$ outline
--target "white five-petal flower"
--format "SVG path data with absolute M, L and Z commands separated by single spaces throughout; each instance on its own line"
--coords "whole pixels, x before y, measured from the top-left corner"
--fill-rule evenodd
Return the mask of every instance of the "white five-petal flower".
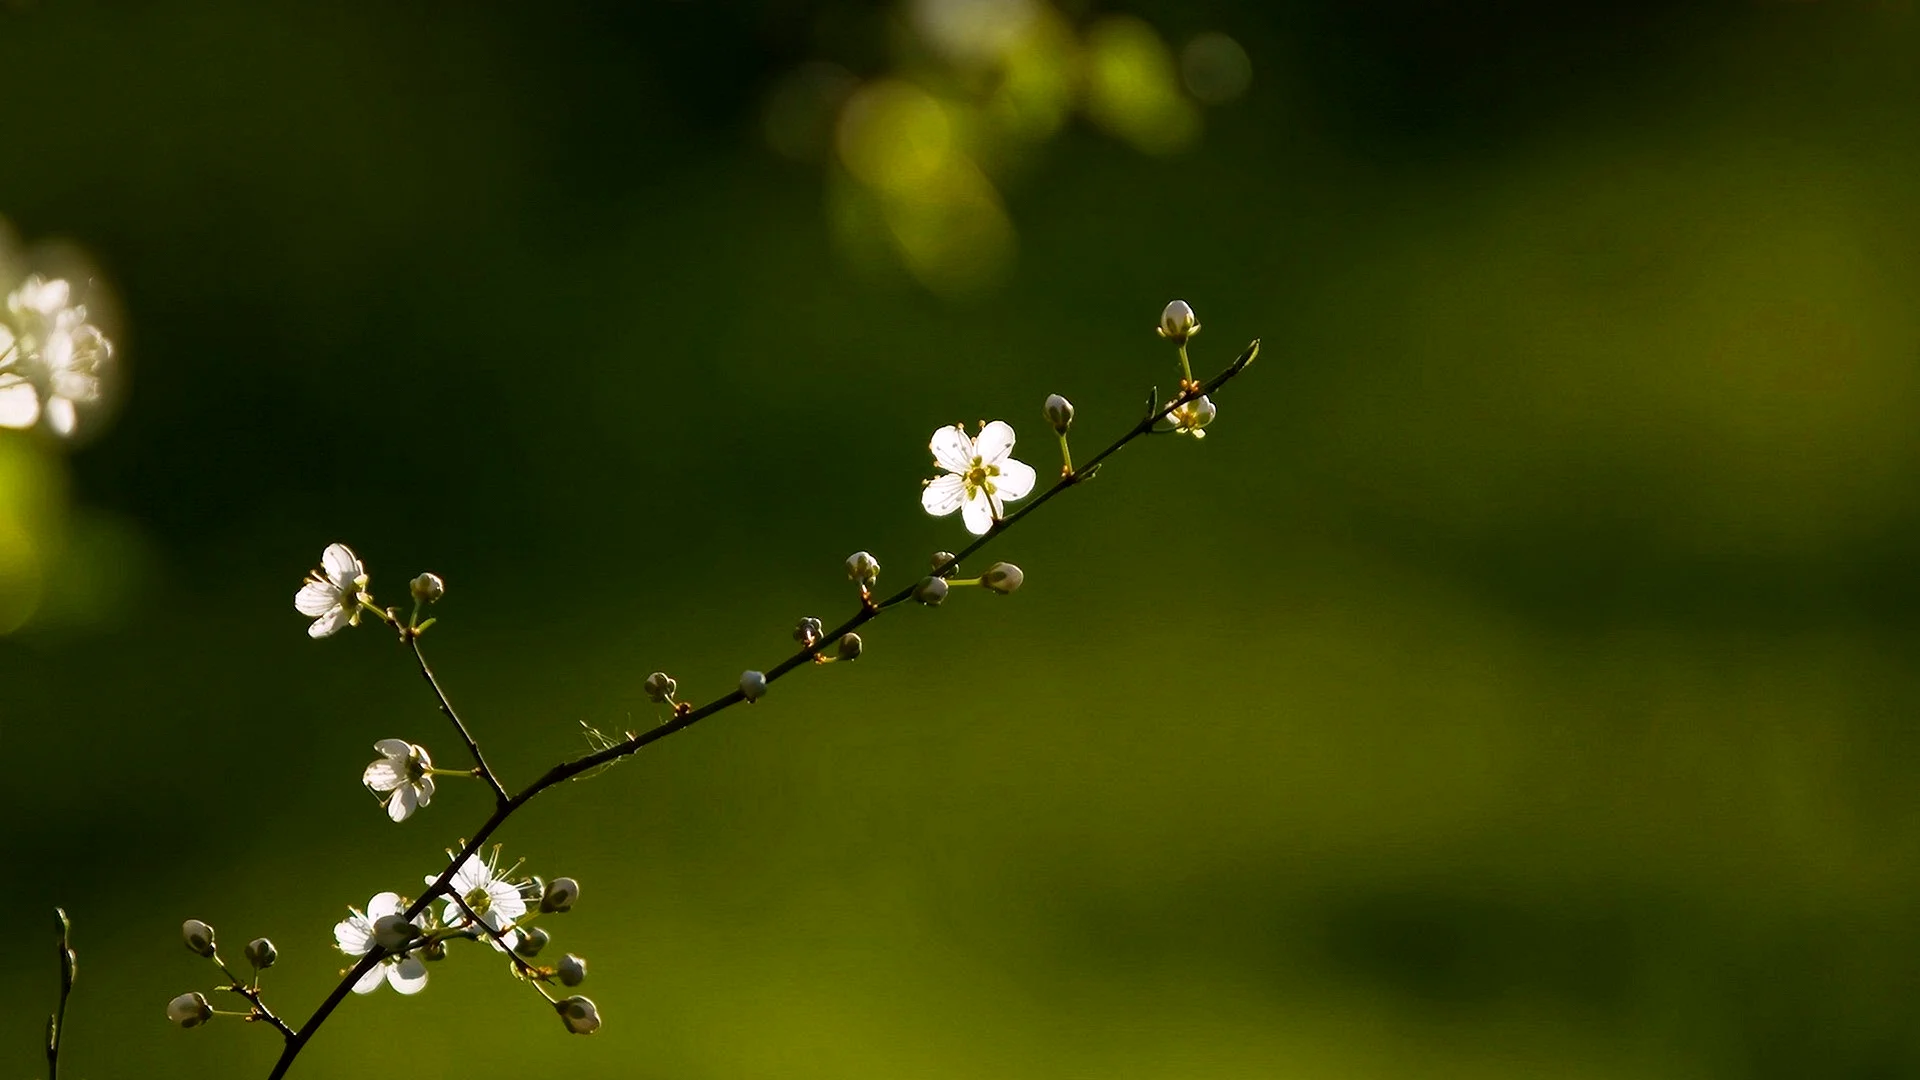
M 1033 468 L 1010 457 L 1016 436 L 1010 425 L 998 420 L 985 424 L 976 440 L 970 439 L 959 425 L 937 429 L 929 444 L 937 466 L 946 473 L 926 482 L 921 502 L 928 513 L 941 517 L 960 509 L 966 527 L 975 535 L 984 535 L 1004 513 L 1003 502 L 1021 499 L 1030 493 L 1037 477 Z
M 72 436 L 78 421 L 79 407 L 92 405 L 102 397 L 103 379 L 112 356 L 112 343 L 88 319 L 86 306 L 72 303 L 72 291 L 68 281 L 32 275 L 7 296 L 5 322 L 0 322 L 0 427 L 27 428 L 44 419 L 48 428 L 61 437 Z
M 383 917 L 403 914 L 406 906 L 395 892 L 382 892 L 371 898 L 365 912 L 350 907 L 350 917 L 336 925 L 334 931 L 338 947 L 349 956 L 359 957 L 368 954 L 374 940 L 374 924 Z M 355 993 L 366 994 L 378 988 L 384 978 L 400 994 L 412 995 L 425 987 L 427 972 L 424 962 L 416 956 L 399 957 L 390 955 L 384 958 L 360 978 L 353 988 Z
M 483 861 L 477 855 L 470 855 L 460 863 L 449 884 L 455 895 L 484 922 L 503 935 L 509 945 L 518 943 L 520 932 L 506 928 L 527 913 L 527 903 L 519 885 L 506 880 L 508 873 L 497 868 L 501 848 L 496 846 L 487 860 Z M 450 899 L 445 904 L 444 919 L 448 926 L 472 926 L 460 904 Z M 491 935 L 481 930 L 481 938 L 500 950 L 502 945 Z M 438 878 L 430 876 L 425 880 L 431 885 Z
M 310 573 L 294 600 L 297 612 L 315 619 L 309 629 L 310 636 L 317 639 L 329 636 L 344 626 L 357 625 L 363 600 L 371 599 L 365 592 L 369 578 L 359 558 L 344 544 L 335 543 L 328 546 L 323 553 L 321 568 Z
M 374 749 L 383 756 L 368 766 L 363 774 L 363 783 L 383 801 L 392 820 L 396 822 L 406 820 L 417 808 L 429 805 L 435 789 L 431 759 L 425 748 L 399 739 L 384 739 L 374 743 Z

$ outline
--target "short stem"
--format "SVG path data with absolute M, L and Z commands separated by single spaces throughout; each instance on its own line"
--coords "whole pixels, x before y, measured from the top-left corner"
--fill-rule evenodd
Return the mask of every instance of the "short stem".
M 541 973 L 515 952 L 511 943 L 505 937 L 504 932 L 495 928 L 479 916 L 457 892 L 450 891 L 447 896 L 465 914 L 472 924 L 497 943 L 524 977 L 537 982 L 541 977 Z
M 1187 344 L 1183 340 L 1178 347 L 1179 357 L 1182 370 L 1182 388 L 1193 384 L 1193 379 L 1188 354 Z
M 1059 432 L 1058 437 L 1063 460 L 1063 475 L 1072 475 L 1074 471 L 1066 432 Z
M 492 789 L 496 799 L 496 805 L 504 805 L 510 797 L 488 766 L 477 743 L 453 708 L 424 657 L 417 635 L 408 635 L 407 641 L 418 664 L 421 674 L 432 690 L 442 712 L 451 722 L 468 749 L 475 763 L 476 775 Z

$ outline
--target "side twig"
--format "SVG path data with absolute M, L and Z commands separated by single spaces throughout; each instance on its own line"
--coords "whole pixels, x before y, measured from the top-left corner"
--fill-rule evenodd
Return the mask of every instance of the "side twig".
M 476 765 L 476 775 L 486 783 L 495 795 L 496 807 L 509 802 L 509 795 L 485 761 L 479 746 L 450 703 L 428 664 L 421 649 L 418 632 L 407 627 L 403 633 L 418 664 L 421 674 L 434 693 L 440 710 L 451 722 L 468 749 Z
M 56 908 L 56 924 L 60 970 L 60 989 L 55 1012 L 49 1016 L 47 1031 L 48 1080 L 58 1080 L 58 1062 L 61 1040 L 65 1027 L 66 1009 L 75 979 L 77 955 L 71 946 L 71 923 L 64 909 Z
M 555 765 L 526 788 L 508 798 L 495 781 L 494 786 L 502 800 L 428 888 L 404 913 L 406 919 L 415 921 L 436 897 L 453 895 L 450 885 L 457 869 L 480 848 L 513 813 L 550 788 L 639 751 L 646 746 L 748 699 L 738 688 L 702 706 L 676 714 L 671 720 L 583 757 Z M 1256 339 L 1225 369 L 1203 384 L 1188 384 L 1165 405 L 1152 410 L 1113 443 L 966 546 L 934 571 L 939 575 L 974 554 L 1067 489 L 1091 478 L 1103 461 L 1134 440 L 1154 432 L 1154 426 L 1183 405 L 1214 392 L 1241 373 L 1258 355 L 1260 342 Z M 375 944 L 342 978 L 305 1024 L 292 1035 L 267 1080 L 279 1080 L 360 978 L 389 954 Z M 912 599 L 912 585 L 880 602 L 864 601 L 858 613 L 764 673 L 769 684 L 814 659 L 825 647 L 877 617 L 884 610 Z M 479 761 L 479 750 L 441 694 L 441 704 Z M 423 659 L 420 667 L 430 683 L 435 682 Z

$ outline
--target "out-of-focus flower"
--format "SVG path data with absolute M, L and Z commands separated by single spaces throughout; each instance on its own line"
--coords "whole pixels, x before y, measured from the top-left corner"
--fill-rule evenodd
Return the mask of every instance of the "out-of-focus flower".
M 337 946 L 347 955 L 357 957 L 367 955 L 374 943 L 375 923 L 389 916 L 401 916 L 406 908 L 397 893 L 383 891 L 371 898 L 365 912 L 350 907 L 350 916 L 334 927 Z M 404 995 L 418 993 L 426 984 L 427 972 L 424 962 L 417 957 L 390 956 L 384 958 L 360 978 L 353 988 L 354 993 L 366 994 L 376 990 L 383 980 L 391 984 L 396 991 Z
M 112 359 L 112 344 L 98 327 L 89 322 L 86 306 L 72 303 L 72 288 L 66 280 L 31 275 L 7 296 L 5 314 L 0 317 L 0 426 L 25 429 L 43 421 L 47 428 L 63 438 L 75 434 L 81 410 L 102 400 L 103 377 Z
M 429 773 L 433 766 L 426 748 L 398 739 L 383 739 L 373 745 L 382 756 L 366 768 L 363 774 L 363 783 L 383 801 L 391 819 L 396 822 L 406 820 L 417 808 L 429 805 L 435 789 L 434 780 Z
M 1025 497 L 1032 490 L 1037 476 L 1031 467 L 1011 457 L 1016 435 L 1010 425 L 998 420 L 986 424 L 976 439 L 970 439 L 959 425 L 937 429 L 929 443 L 936 463 L 946 474 L 925 482 L 922 502 L 928 513 L 941 517 L 960 509 L 966 527 L 975 535 L 984 535 L 1003 514 L 1003 503 Z
M 370 603 L 371 597 L 365 592 L 369 579 L 361 560 L 345 545 L 337 543 L 328 546 L 323 553 L 320 570 L 310 571 L 301 590 L 296 594 L 295 607 L 298 612 L 315 619 L 309 629 L 309 635 L 316 639 L 331 635 L 344 626 L 357 626 L 363 600 Z

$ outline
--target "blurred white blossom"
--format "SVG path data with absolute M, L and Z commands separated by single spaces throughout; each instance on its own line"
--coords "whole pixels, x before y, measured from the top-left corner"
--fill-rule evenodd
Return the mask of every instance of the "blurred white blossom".
M 374 924 L 383 918 L 403 914 L 405 907 L 397 893 L 382 892 L 371 898 L 365 912 L 350 907 L 350 917 L 337 924 L 334 931 L 338 947 L 349 956 L 359 957 L 368 954 L 374 939 Z M 400 994 L 412 995 L 423 989 L 427 978 L 425 963 L 417 957 L 387 956 L 360 978 L 353 988 L 355 993 L 366 994 L 378 988 L 384 978 Z
M 7 295 L 5 312 L 0 314 L 0 426 L 21 429 L 41 424 L 63 438 L 75 434 L 81 413 L 102 400 L 103 379 L 112 359 L 113 346 L 100 329 L 89 321 L 86 306 L 73 303 L 73 289 L 66 279 L 50 279 L 31 274 Z
M 1011 457 L 1016 435 L 1010 425 L 998 420 L 986 424 L 976 439 L 970 439 L 959 425 L 937 429 L 929 444 L 936 463 L 946 474 L 925 482 L 922 501 L 928 513 L 941 517 L 960 509 L 966 527 L 975 535 L 984 535 L 1004 513 L 1003 502 L 1021 499 L 1030 493 L 1037 477 L 1033 468 Z

